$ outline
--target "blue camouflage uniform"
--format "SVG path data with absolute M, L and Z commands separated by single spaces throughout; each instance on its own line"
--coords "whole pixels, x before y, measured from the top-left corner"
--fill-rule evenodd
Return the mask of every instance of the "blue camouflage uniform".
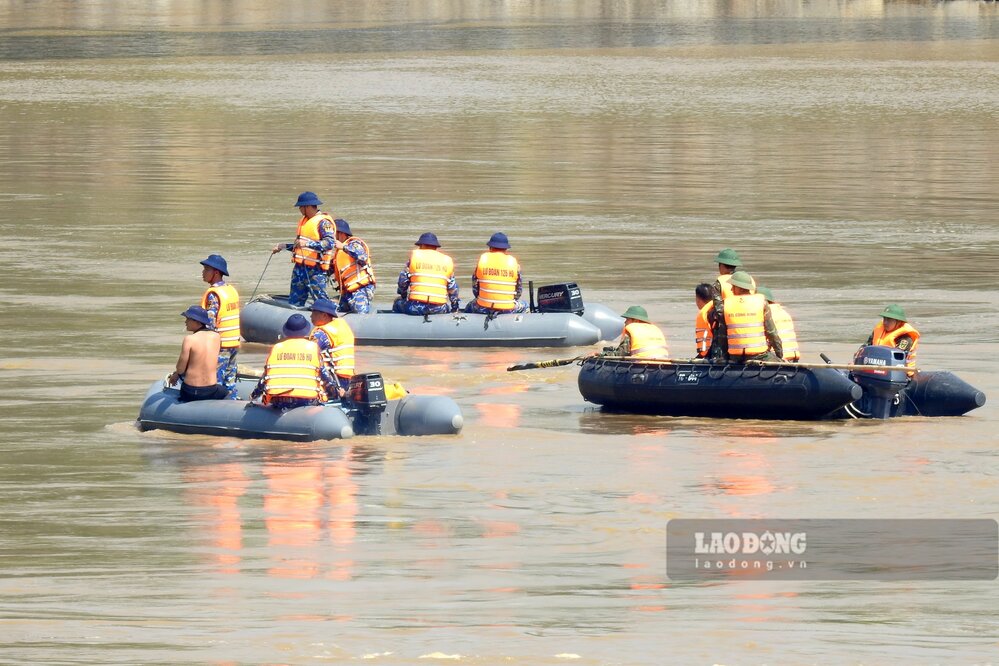
M 471 313 L 488 314 L 495 314 L 523 313 L 528 311 L 529 305 L 524 300 L 519 300 L 522 294 L 522 274 L 518 272 L 515 295 L 516 300 L 514 309 L 510 310 L 496 310 L 479 305 L 475 299 L 469 301 L 465 308 L 465 312 Z M 478 280 L 473 272 L 472 281 L 472 291 L 474 296 L 478 298 L 479 290 Z
M 338 304 L 338 310 L 342 312 L 350 312 L 365 314 L 370 312 L 375 289 L 375 284 L 369 284 L 350 293 L 342 292 Z M 355 258 L 359 266 L 367 266 L 369 257 L 362 244 L 355 238 L 345 243 L 340 251 L 344 251 Z
M 276 396 L 271 399 L 270 406 L 283 411 L 303 406 L 310 406 L 320 404 L 318 400 L 307 398 L 292 398 Z M 329 369 L 324 364 L 320 369 L 320 375 L 323 386 L 328 387 L 337 385 L 337 379 Z M 250 400 L 254 400 L 263 396 L 265 389 L 265 378 L 261 377 L 250 396 Z M 338 395 L 328 395 L 328 400 L 338 400 Z
M 228 399 L 239 399 L 235 389 L 238 369 L 237 362 L 238 347 L 220 348 L 217 364 L 217 382 L 229 392 Z M 220 301 L 216 293 L 210 292 L 207 296 L 207 303 L 206 310 L 212 323 L 208 326 L 212 330 L 216 330 L 215 322 L 218 321 L 218 314 L 220 307 Z M 221 280 L 211 284 L 211 287 L 219 287 L 225 285 L 225 281 Z
M 308 300 L 316 300 L 320 298 L 328 298 L 327 293 L 328 279 L 327 272 L 320 266 L 309 267 L 295 262 L 292 272 L 289 299 L 289 304 L 298 307 L 304 306 Z M 319 222 L 320 241 L 307 241 L 307 248 L 323 253 L 331 250 L 336 239 L 336 232 L 334 224 L 328 220 L 324 219 Z M 284 245 L 288 251 L 293 251 L 294 243 Z
M 341 377 L 335 374 L 335 367 L 330 361 L 330 355 L 334 345 L 325 331 L 316 327 L 310 336 L 318 345 L 320 350 L 320 356 L 323 360 L 323 368 L 321 374 L 323 385 L 330 400 L 336 400 L 339 395 L 337 389 L 342 389 L 346 391 L 349 386 L 350 378 L 345 377 Z
M 392 311 L 412 315 L 439 314 L 460 311 L 459 288 L 453 275 L 448 279 L 447 288 L 449 303 L 436 304 L 407 300 L 411 279 L 409 269 L 410 265 L 408 261 L 405 268 L 399 275 L 397 292 L 401 297 L 393 302 Z

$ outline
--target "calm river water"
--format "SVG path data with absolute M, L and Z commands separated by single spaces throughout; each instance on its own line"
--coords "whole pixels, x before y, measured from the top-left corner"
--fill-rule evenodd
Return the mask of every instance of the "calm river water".
M 315 663 L 610 664 L 991 663 L 999 661 L 996 582 L 675 584 L 665 577 L 665 526 L 670 518 L 989 518 L 999 513 L 997 292 L 991 270 L 999 260 L 999 11 L 995 2 L 396 2 L 62 2 L 0 2 L 0 317 L 5 335 L 0 392 L 0 660 L 6 663 L 113 664 L 292 664 Z M 902 304 L 923 335 L 921 366 L 954 371 L 994 400 L 965 418 L 817 424 L 602 415 L 579 398 L 574 367 L 508 374 L 509 364 L 572 355 L 564 350 L 360 349 L 359 362 L 414 390 L 452 395 L 468 424 L 460 437 L 382 438 L 300 444 L 137 432 L 134 422 L 143 394 L 174 363 L 184 331 L 180 312 L 202 294 L 199 259 L 223 253 L 241 294 L 285 292 L 291 268 L 283 254 L 266 266 L 271 244 L 292 239 L 301 190 L 314 190 L 370 244 L 380 276 L 379 303 L 389 303 L 395 277 L 419 233 L 435 230 L 466 278 L 490 234 L 503 229 L 535 284 L 575 279 L 588 300 L 621 309 L 642 303 L 667 332 L 677 356 L 692 353 L 693 286 L 714 275 L 713 255 L 731 245 L 795 315 L 807 360 L 847 361 L 890 301 Z M 249 345 L 240 359 L 259 367 L 266 348 Z

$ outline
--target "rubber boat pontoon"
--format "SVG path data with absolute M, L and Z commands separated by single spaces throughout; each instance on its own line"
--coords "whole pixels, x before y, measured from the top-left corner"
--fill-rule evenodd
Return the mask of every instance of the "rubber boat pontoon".
M 920 371 L 910 380 L 905 370 L 905 353 L 892 348 L 871 346 L 861 348 L 854 361 L 855 365 L 872 367 L 847 373 L 835 368 L 790 363 L 769 365 L 747 364 L 720 365 L 701 361 L 663 361 L 592 357 L 583 360 L 578 378 L 579 389 L 584 399 L 612 411 L 683 416 L 801 420 L 841 418 L 887 418 L 897 416 L 958 416 L 983 405 L 986 401 L 983 393 L 946 371 Z
M 624 320 L 609 308 L 599 304 L 583 304 L 579 288 L 572 283 L 543 287 L 538 290 L 538 304 L 534 306 L 532 289 L 532 312 L 491 316 L 463 312 L 423 316 L 406 315 L 383 310 L 364 315 L 350 314 L 344 316 L 355 336 L 355 343 L 362 345 L 451 347 L 557 347 L 588 346 L 603 340 L 613 340 L 622 334 Z M 240 317 L 242 336 L 246 341 L 273 344 L 290 314 L 305 309 L 289 306 L 286 296 L 261 295 L 243 306 Z
M 347 400 L 322 406 L 304 407 L 282 411 L 246 401 L 257 382 L 257 378 L 241 376 L 236 384 L 240 400 L 214 400 L 180 403 L 178 388 L 165 388 L 162 381 L 153 382 L 140 409 L 138 425 L 141 430 L 162 429 L 176 432 L 249 438 L 260 438 L 308 441 L 349 438 L 356 435 L 442 435 L 459 433 L 463 425 L 463 417 L 456 403 L 447 396 L 425 396 L 409 394 L 397 399 L 386 399 L 384 382 L 378 373 L 367 373 L 353 377 Z

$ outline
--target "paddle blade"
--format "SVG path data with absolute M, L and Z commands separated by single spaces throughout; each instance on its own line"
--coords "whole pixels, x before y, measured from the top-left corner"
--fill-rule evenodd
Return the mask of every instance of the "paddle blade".
M 555 359 L 546 361 L 521 364 L 508 367 L 506 371 L 516 371 L 530 369 L 534 369 L 554 367 L 567 365 L 582 359 L 583 357 L 573 357 L 575 358 L 563 359 Z

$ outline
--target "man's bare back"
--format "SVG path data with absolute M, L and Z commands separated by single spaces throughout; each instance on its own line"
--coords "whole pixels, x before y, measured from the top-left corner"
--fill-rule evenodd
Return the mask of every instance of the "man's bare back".
M 220 335 L 216 332 L 204 328 L 190 334 L 184 339 L 180 356 L 177 362 L 176 371 L 171 377 L 172 382 L 182 375 L 185 384 L 192 387 L 203 387 L 215 385 L 217 381 L 217 365 L 221 342 Z

